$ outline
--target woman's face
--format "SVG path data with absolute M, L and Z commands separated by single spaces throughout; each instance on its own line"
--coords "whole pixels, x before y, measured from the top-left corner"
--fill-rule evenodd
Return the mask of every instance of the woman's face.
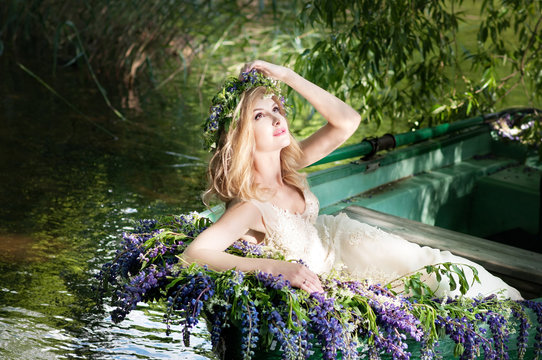
M 274 101 L 272 97 L 265 96 L 255 100 L 253 106 L 252 117 L 255 141 L 256 152 L 270 152 L 280 150 L 290 144 L 290 138 L 287 121 L 283 114 L 279 105 Z

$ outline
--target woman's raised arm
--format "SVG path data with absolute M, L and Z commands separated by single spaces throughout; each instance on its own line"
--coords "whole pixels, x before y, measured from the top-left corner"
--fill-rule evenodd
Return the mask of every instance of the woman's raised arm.
M 235 241 L 240 238 L 251 228 L 262 219 L 258 209 L 252 204 L 248 202 L 235 204 L 227 210 L 218 221 L 199 235 L 186 249 L 183 254 L 183 259 L 188 263 L 196 262 L 202 265 L 206 265 L 211 269 L 219 271 L 235 269 L 246 272 L 251 271 L 260 271 L 272 274 L 277 277 L 280 273 L 294 286 L 310 292 L 323 292 L 321 284 L 317 276 L 305 266 L 300 264 L 270 259 L 254 258 L 247 258 L 229 254 L 224 251 Z
M 260 60 L 258 60 L 245 64 L 242 70 L 243 72 L 255 69 L 268 77 L 279 80 L 285 83 L 306 99 L 326 120 L 328 123 L 300 143 L 304 154 L 300 167 L 305 167 L 323 158 L 342 144 L 353 134 L 359 125 L 361 118 L 359 114 L 350 106 L 335 96 L 297 74 L 292 70 L 282 66 L 276 65 Z

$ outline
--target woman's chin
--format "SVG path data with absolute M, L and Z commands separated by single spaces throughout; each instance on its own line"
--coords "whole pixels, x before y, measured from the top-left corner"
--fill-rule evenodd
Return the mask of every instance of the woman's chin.
M 281 144 L 281 149 L 285 148 L 289 146 L 291 142 L 289 136 L 285 135 L 282 135 L 283 138 L 284 136 L 284 140 Z

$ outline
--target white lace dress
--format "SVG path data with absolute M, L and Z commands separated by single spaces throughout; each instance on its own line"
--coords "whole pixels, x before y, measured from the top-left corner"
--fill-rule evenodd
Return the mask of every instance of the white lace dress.
M 264 243 L 281 251 L 287 259 L 297 260 L 301 259 L 311 270 L 319 274 L 326 273 L 333 269 L 345 271 L 354 278 L 380 284 L 384 284 L 400 276 L 412 273 L 427 265 L 448 262 L 471 265 L 477 268 L 481 283 L 475 283 L 469 290 L 467 296 L 489 295 L 495 293 L 514 299 L 521 299 L 520 293 L 499 278 L 492 275 L 481 266 L 467 259 L 454 255 L 449 252 L 415 244 L 395 235 L 387 233 L 375 227 L 354 220 L 342 213 L 336 216 L 326 215 L 318 215 L 319 207 L 318 198 L 306 188 L 303 193 L 306 205 L 305 210 L 302 214 L 292 213 L 267 202 L 251 201 L 261 212 L 267 232 Z M 450 291 L 445 278 L 438 285 L 435 278 L 426 276 L 425 280 L 432 288 L 436 289 L 439 296 L 454 296 L 460 294 L 458 290 Z M 472 280 L 472 273 L 468 267 L 464 267 L 467 277 Z

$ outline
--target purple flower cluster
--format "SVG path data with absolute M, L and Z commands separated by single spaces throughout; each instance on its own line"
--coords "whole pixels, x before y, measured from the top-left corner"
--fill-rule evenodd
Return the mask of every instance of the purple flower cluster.
M 123 248 L 112 262 L 104 265 L 103 273 L 107 275 L 107 282 L 114 286 L 113 296 L 116 308 L 112 313 L 112 321 L 119 322 L 142 301 L 151 302 L 160 299 L 166 299 L 165 322 L 169 333 L 171 324 L 182 324 L 185 343 L 189 338 L 189 333 L 200 318 L 204 318 L 210 327 L 212 344 L 216 348 L 222 337 L 224 328 L 232 326 L 238 329 L 241 335 L 240 353 L 245 360 L 256 357 L 258 348 L 269 349 L 278 344 L 283 359 L 308 358 L 314 343 L 321 347 L 324 359 L 354 359 L 361 355 L 360 341 L 367 345 L 370 358 L 378 358 L 382 352 L 390 354 L 392 359 L 410 359 L 408 341 L 419 341 L 422 346 L 420 354 L 422 359 L 439 358 L 436 351 L 438 331 L 445 332 L 456 345 L 456 355 L 463 359 L 474 359 L 482 353 L 485 359 L 507 359 L 510 329 L 517 329 L 517 344 L 519 359 L 526 354 L 532 320 L 526 312 L 533 310 L 538 320 L 534 351 L 536 356 L 542 356 L 542 303 L 527 301 L 501 301 L 494 296 L 476 299 L 451 299 L 407 298 L 395 294 L 384 287 L 356 281 L 322 278 L 322 283 L 326 292 L 309 294 L 293 287 L 282 275 L 276 276 L 262 272 L 245 273 L 233 270 L 216 272 L 194 264 L 189 266 L 179 264 L 179 252 L 209 224 L 195 215 L 189 214 L 169 218 L 161 222 L 147 220 L 138 227 L 139 233 L 123 234 Z M 238 241 L 227 251 L 245 257 L 266 257 L 275 256 L 265 247 Z M 490 330 L 486 335 L 484 326 Z
M 350 281 L 342 282 L 335 279 L 334 284 L 340 288 L 348 289 L 351 293 L 366 299 L 368 305 L 376 317 L 376 322 L 378 326 L 378 332 L 364 327 L 358 331 L 365 336 L 374 339 L 374 347 L 369 351 L 373 354 L 377 354 L 381 351 L 391 354 L 393 359 L 409 359 L 411 354 L 407 351 L 408 347 L 406 341 L 408 335 L 411 339 L 422 342 L 426 335 L 423 330 L 420 321 L 411 313 L 412 305 L 408 299 L 396 296 L 385 289 L 378 285 L 372 285 L 368 286 L 356 281 Z M 433 353 L 431 347 L 428 343 L 425 350 L 426 357 Z
M 517 309 L 513 309 L 513 314 L 519 321 L 519 326 L 517 340 L 518 358 L 522 359 L 527 351 L 528 341 L 529 329 L 531 325 L 527 316 L 525 312 Z
M 118 285 L 119 278 L 126 278 L 139 272 L 140 268 L 140 262 L 139 260 L 142 253 L 142 244 L 147 240 L 149 236 L 145 235 L 131 234 L 126 232 L 122 234 L 123 242 L 122 250 L 118 250 L 115 258 L 112 262 L 108 262 L 103 265 L 101 270 L 97 277 L 100 282 L 105 283 L 109 282 L 113 285 Z
M 430 338 L 428 334 L 425 334 L 423 338 L 421 339 L 420 344 L 421 344 L 420 349 L 420 360 L 427 360 L 436 359 L 437 357 L 437 353 L 435 349 L 438 345 L 438 341 L 434 341 Z
M 169 225 L 171 230 L 183 233 L 184 234 L 189 237 L 194 238 L 207 228 L 210 223 L 207 219 L 201 217 L 195 212 L 191 212 L 193 213 L 179 215 L 173 217 L 173 221 Z
M 173 227 L 177 229 L 188 229 L 190 234 L 196 234 L 201 232 L 199 220 L 194 214 L 175 216 L 173 221 L 160 222 L 156 220 L 140 220 L 137 224 L 133 233 L 122 233 L 122 248 L 118 250 L 114 260 L 103 265 L 101 270 L 97 277 L 101 283 L 101 295 L 105 297 L 105 289 L 109 283 L 114 286 L 113 295 L 113 301 L 117 308 L 112 313 L 112 317 L 115 322 L 122 321 L 129 312 L 134 309 L 140 301 L 152 301 L 160 297 L 160 289 L 168 283 L 166 277 L 171 275 L 174 264 L 178 262 L 177 254 L 183 249 L 185 244 L 182 239 L 191 240 L 186 236 L 178 238 L 171 236 L 168 242 L 161 241 L 165 227 Z
M 409 359 L 411 354 L 408 351 L 408 346 L 406 342 L 407 334 L 413 339 L 417 341 L 421 341 L 424 335 L 424 333 L 420 326 L 420 321 L 408 311 L 408 301 L 403 298 L 388 299 L 389 301 L 377 300 L 368 296 L 368 302 L 376 316 L 376 320 L 378 325 L 378 331 L 376 334 L 369 331 L 369 335 L 373 335 L 376 349 L 390 353 L 393 359 Z
M 476 331 L 474 324 L 465 317 L 457 318 L 453 318 L 449 316 L 443 317 L 445 316 L 438 315 L 435 321 L 436 325 L 444 329 L 446 334 L 457 344 L 456 349 L 457 355 L 460 355 L 460 359 L 473 359 L 477 353 L 480 346 L 484 349 L 485 357 L 489 359 L 494 358 L 495 353 L 491 346 L 492 341 L 486 339 Z
M 269 331 L 277 341 L 280 346 L 280 349 L 282 353 L 282 359 L 289 359 L 308 358 L 312 347 L 313 334 L 307 331 L 307 324 L 306 320 L 299 320 L 295 313 L 291 314 L 291 321 L 296 325 L 297 329 L 291 329 L 283 317 L 284 311 L 280 312 L 274 309 L 266 313 L 264 317 L 267 322 Z M 276 307 L 279 309 L 285 309 L 286 305 L 283 303 Z
M 143 270 L 128 283 L 123 286 L 122 290 L 118 290 L 115 292 L 116 298 L 116 309 L 113 310 L 111 315 L 114 322 L 117 323 L 123 320 L 129 312 L 135 309 L 138 303 L 144 299 L 150 299 L 159 296 L 159 291 L 158 291 L 171 271 L 171 265 L 167 265 L 164 267 L 159 267 L 152 265 L 152 266 Z
M 256 69 L 254 69 L 248 72 L 243 72 L 241 76 L 242 76 L 242 81 L 245 82 L 249 82 L 252 84 L 254 84 L 257 80 L 258 82 L 258 73 Z
M 312 346 L 311 341 L 315 335 L 307 331 L 307 323 L 305 319 L 300 319 L 295 311 L 292 311 L 286 300 L 291 296 L 295 296 L 295 291 L 288 280 L 284 279 L 283 275 L 273 276 L 272 274 L 261 272 L 256 272 L 255 276 L 261 286 L 269 290 L 274 290 L 274 293 L 270 293 L 272 300 L 269 307 L 262 307 L 262 316 L 263 324 L 267 324 L 267 330 L 279 344 L 283 359 L 296 359 L 301 357 L 307 358 Z M 293 326 L 288 326 L 289 321 Z
M 244 240 L 238 240 L 231 245 L 231 248 L 240 252 L 240 255 L 245 257 L 250 256 L 252 257 L 257 256 L 255 257 L 263 256 L 263 253 L 262 246 L 257 244 L 253 244 L 248 242 Z
M 313 302 L 309 314 L 311 330 L 316 334 L 316 337 L 322 345 L 323 359 L 337 359 L 337 350 L 345 348 L 345 344 L 343 330 L 343 326 L 338 319 L 335 307 L 335 302 L 333 298 L 327 298 L 322 294 L 318 293 L 314 293 L 310 295 Z
M 536 126 L 538 121 L 538 127 L 540 130 L 540 116 L 535 113 L 534 115 L 516 114 L 512 115 L 507 113 L 492 123 L 493 130 L 502 138 L 512 141 L 520 141 L 523 143 L 532 145 L 539 146 L 542 133 L 536 131 Z
M 406 340 L 408 334 L 417 341 L 421 340 L 424 334 L 420 327 L 420 322 L 410 313 L 406 311 L 404 306 L 398 306 L 392 302 L 387 302 L 381 303 L 377 301 L 370 301 L 369 303 L 377 316 L 377 322 L 379 325 L 379 333 L 375 335 L 375 344 L 377 348 L 385 351 L 391 354 L 393 359 L 409 359 L 411 354 L 407 351 L 408 347 Z
M 510 312 L 517 321 L 516 323 L 519 328 L 517 338 L 518 358 L 522 359 L 526 353 L 530 321 L 521 302 L 508 301 L 509 305 L 505 306 L 506 302 L 499 301 L 496 296 L 492 295 L 488 297 L 476 299 L 472 303 L 472 307 L 468 310 L 474 314 L 474 321 L 466 317 L 437 316 L 435 324 L 443 329 L 457 345 L 459 359 L 476 359 L 482 349 L 485 359 L 509 359 L 509 352 L 508 348 L 510 329 L 514 324 L 505 314 L 508 307 Z M 481 324 L 486 324 L 491 333 L 486 334 L 485 328 L 481 328 Z M 455 305 L 455 300 L 448 300 L 451 305 Z M 532 302 L 536 308 L 539 303 Z
M 155 230 L 158 223 L 158 221 L 154 219 L 141 219 L 136 222 L 134 233 L 139 234 L 150 233 L 154 230 Z
M 261 74 L 256 70 L 254 69 L 250 71 L 242 73 L 242 81 L 246 83 L 249 83 L 253 85 L 258 83 L 261 82 Z M 287 102 L 286 98 L 282 95 L 279 95 L 279 100 L 284 108 L 285 107 L 286 107 Z M 274 92 L 279 94 L 281 93 L 276 90 L 279 90 L 273 82 L 274 81 L 270 80 L 270 83 L 274 85 L 271 87 L 274 91 Z M 234 91 L 238 89 L 234 86 Z
M 536 315 L 538 324 L 536 330 L 537 332 L 535 336 L 534 353 L 534 358 L 539 359 L 537 358 L 542 358 L 542 302 L 536 302 L 527 300 L 522 302 L 522 304 L 533 311 Z
M 239 271 L 231 271 L 232 276 L 226 278 L 225 285 L 221 295 L 222 301 L 213 305 L 211 309 L 207 314 L 209 322 L 211 323 L 211 342 L 214 349 L 216 349 L 220 341 L 223 329 L 230 326 L 230 321 L 229 317 L 231 314 L 232 304 L 232 300 L 235 296 L 236 288 L 242 285 L 244 277 L 244 273 Z
M 122 234 L 122 248 L 117 250 L 115 258 L 110 262 L 105 263 L 102 267 L 99 273 L 95 276 L 100 285 L 97 289 L 97 293 L 101 298 L 105 297 L 106 291 L 109 283 L 116 288 L 116 292 L 122 291 L 124 280 L 129 278 L 139 272 L 141 268 L 141 264 L 140 260 L 143 252 L 143 245 L 152 235 L 154 221 L 146 220 L 141 222 L 137 228 L 140 233 L 128 233 L 126 232 Z M 125 315 L 121 316 L 116 316 L 121 322 Z M 118 311 L 119 314 L 126 310 Z
M 215 105 L 217 106 L 212 106 L 210 110 L 211 112 L 209 119 L 209 120 L 206 125 L 205 131 L 210 133 L 214 133 L 218 131 L 219 125 L 219 120 L 218 122 L 221 113 L 223 109 L 222 105 Z
M 484 315 L 489 326 L 492 334 L 493 344 L 493 348 L 496 354 L 496 357 L 500 359 L 507 360 L 509 359 L 507 342 L 509 336 L 508 323 L 506 319 L 503 315 L 492 311 L 490 311 Z
M 417 341 L 421 340 L 424 334 L 420 326 L 420 321 L 409 312 L 407 310 L 407 306 L 408 302 L 403 298 L 400 306 L 392 302 L 379 302 L 373 300 L 369 302 L 377 316 L 377 320 L 381 324 L 380 329 L 391 333 L 403 332 L 409 335 L 413 339 Z M 402 336 L 401 339 L 405 339 L 407 338 Z
M 243 301 L 243 298 L 238 298 L 238 305 L 244 315 L 241 321 L 241 332 L 242 336 L 241 341 L 241 353 L 242 359 L 252 359 L 255 355 L 254 351 L 257 347 L 259 338 L 259 312 L 254 302 L 251 300 L 247 302 Z
M 165 319 L 168 335 L 171 323 L 179 323 L 183 324 L 183 332 L 185 343 L 188 343 L 190 329 L 197 324 L 205 302 L 209 300 L 214 295 L 215 289 L 215 285 L 213 279 L 205 273 L 200 272 L 186 275 L 176 285 L 169 289 L 167 300 L 167 311 L 165 315 Z
M 290 282 L 284 278 L 282 274 L 280 274 L 276 277 L 271 274 L 263 272 L 256 272 L 256 277 L 261 284 L 268 288 L 279 290 L 283 289 L 284 287 L 291 288 Z
M 215 350 L 218 346 L 222 333 L 223 328 L 229 327 L 228 317 L 230 309 L 232 308 L 232 304 L 227 304 L 222 306 L 214 306 L 210 312 L 209 317 L 209 321 L 211 324 L 211 328 L 210 332 L 211 336 L 211 344 Z

